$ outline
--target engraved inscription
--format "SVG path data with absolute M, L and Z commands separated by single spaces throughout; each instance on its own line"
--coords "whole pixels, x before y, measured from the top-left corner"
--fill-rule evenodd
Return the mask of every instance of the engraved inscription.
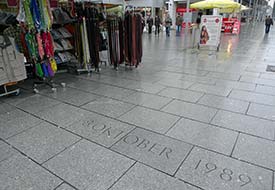
M 238 173 L 234 173 L 234 171 L 228 168 L 223 168 L 213 163 L 206 162 L 202 160 L 199 160 L 196 164 L 194 168 L 196 170 L 200 170 L 198 171 L 205 175 L 209 175 L 210 173 L 217 176 L 218 177 L 222 180 L 224 181 L 231 182 L 234 180 L 238 182 L 240 185 L 240 187 L 243 187 L 249 184 L 250 183 L 252 183 L 252 181 L 251 177 L 247 174 Z
M 97 121 L 91 120 L 87 120 L 89 121 L 85 121 L 81 124 L 84 126 L 93 129 L 91 130 L 99 136 L 107 136 L 105 137 L 116 139 L 120 137 L 124 132 L 123 130 L 116 129 L 113 127 L 107 126 L 106 124 L 100 123 L 95 122 Z
M 137 148 L 151 153 L 152 154 L 168 159 L 170 158 L 173 151 L 171 148 L 165 146 L 155 142 L 151 142 L 150 140 L 134 135 L 128 135 L 123 138 L 123 142 L 129 145 L 135 146 Z

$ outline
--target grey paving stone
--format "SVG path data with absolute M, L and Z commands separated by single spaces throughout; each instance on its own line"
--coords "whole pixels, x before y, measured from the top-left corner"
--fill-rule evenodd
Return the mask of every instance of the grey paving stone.
M 77 134 L 90 140 L 98 143 L 104 146 L 109 147 L 119 140 L 128 133 L 135 128 L 135 127 L 103 116 L 93 113 L 92 113 L 81 119 L 77 121 L 76 121 L 66 128 L 69 130 Z
M 119 117 L 120 116 L 133 108 L 135 105 L 127 103 L 112 99 L 108 98 L 103 98 L 103 97 L 88 103 L 81 107 L 83 108 L 108 116 L 115 118 Z
M 164 86 L 157 84 L 147 83 L 138 81 L 134 81 L 129 84 L 130 85 L 124 86 L 127 88 L 132 89 L 138 91 L 146 92 L 149 93 L 156 94 L 161 91 L 161 90 L 165 88 Z
M 156 83 L 159 84 L 169 87 L 172 87 L 177 88 L 186 89 L 192 85 L 194 84 L 194 82 L 188 81 L 178 80 L 170 79 L 170 80 L 168 79 L 166 80 L 161 80 Z
M 176 175 L 176 177 L 180 178 L 188 182 L 198 186 L 206 190 L 236 190 L 260 190 L 258 189 L 267 190 L 272 189 L 272 171 L 266 170 L 262 168 L 251 165 L 231 158 L 198 148 L 194 148 Z
M 187 90 L 172 88 L 167 88 L 165 89 L 158 94 L 162 96 L 163 96 L 177 99 L 190 102 L 197 102 L 203 95 L 203 93 L 196 92 Z
M 99 95 L 101 95 L 117 99 L 120 99 L 130 95 L 131 94 L 132 94 L 136 91 L 121 88 L 107 85 L 101 85 L 101 87 L 93 91 L 95 93 Z
M 127 97 L 123 98 L 123 102 L 124 101 L 135 104 L 150 108 L 157 109 L 159 109 L 168 104 L 172 99 L 170 98 L 162 97 L 157 95 L 145 93 L 139 92 L 137 92 Z
M 12 111 L 16 109 L 15 107 L 8 104 L 2 102 L 1 104 L 0 102 L 0 115 L 3 114 L 7 113 L 8 112 Z
M 60 126 L 65 127 L 78 120 L 83 117 L 84 117 L 87 112 L 79 108 L 66 104 L 61 103 L 61 104 L 52 107 L 37 113 L 35 114 L 38 116 L 48 121 Z
M 246 113 L 247 110 L 249 105 L 249 102 L 242 101 L 228 98 L 212 95 L 210 95 L 206 94 L 200 99 L 198 103 L 204 105 L 220 109 L 222 109 L 230 111 L 242 113 Z
M 200 121 L 206 122 L 210 122 L 212 118 L 213 118 L 217 111 L 217 109 L 206 107 L 204 106 L 191 103 L 184 102 L 176 100 L 173 101 L 162 109 L 163 111 L 181 116 L 193 119 Z
M 275 87 L 275 83 L 274 80 L 266 79 L 258 78 L 250 77 L 242 76 L 240 80 L 240 81 L 245 82 L 258 84 L 263 85 L 271 86 Z M 263 70 L 265 71 L 265 67 Z
M 167 133 L 168 136 L 187 142 L 193 144 L 218 152 L 225 154 L 230 155 L 233 149 L 238 134 L 239 133 L 209 125 L 183 118 Z
M 275 74 L 273 73 L 261 73 L 260 78 L 268 79 L 273 80 L 275 80 Z
M 0 140 L 0 162 L 7 159 L 12 156 L 16 154 L 18 154 L 18 152 L 14 150 L 11 146 Z
M 92 143 L 85 140 L 82 140 L 76 144 L 55 157 L 44 164 L 44 166 L 57 175 L 72 185 L 80 190 L 89 190 L 93 189 L 100 190 L 105 190 L 109 188 L 122 174 L 126 172 L 129 167 L 135 162 L 131 160 L 104 148 Z
M 256 72 L 252 72 L 244 71 L 246 72 L 242 72 L 241 75 L 241 76 L 245 76 L 254 77 L 256 78 L 260 76 L 260 73 Z
M 10 112 L 5 113 L 0 115 L 0 138 L 6 139 L 27 129 L 37 125 L 42 122 L 41 121 L 41 120 L 27 113 L 17 109 Z
M 38 94 L 36 94 L 36 95 L 25 98 L 25 99 L 17 104 L 16 103 L 16 107 L 20 108 L 31 113 L 36 113 L 48 108 L 50 108 L 60 103 L 60 102 L 51 98 L 46 97 Z
M 62 181 L 61 180 L 30 160 L 23 156 L 19 154 L 15 155 L 17 156 L 13 156 L 1 162 L 0 163 L 0 179 L 1 189 L 8 190 L 26 190 L 33 189 L 46 190 L 53 189 L 59 185 Z
M 257 85 L 255 92 L 256 90 L 256 92 L 265 94 L 274 95 L 275 97 L 275 87 L 271 87 L 262 85 Z
M 61 88 L 57 88 L 57 91 L 53 93 L 50 89 L 44 90 L 41 93 L 52 98 L 55 98 L 61 101 L 72 104 L 78 106 L 82 105 L 98 98 L 99 98 L 99 96 L 78 90 L 73 88 L 67 87 L 66 88 L 60 87 Z
M 216 78 L 230 80 L 235 80 L 235 81 L 239 80 L 240 76 L 239 74 L 235 74 L 229 73 L 231 74 L 227 73 L 214 72 L 210 72 L 205 76 L 211 78 Z
M 158 171 L 138 163 L 126 173 L 110 190 L 164 190 L 171 189 L 176 190 L 198 190 L 198 188 L 193 187 L 184 183 L 184 182 L 180 181 L 177 179 L 164 174 Z
M 184 158 L 186 157 L 192 146 L 188 144 L 172 139 L 168 137 L 151 132 L 140 128 L 136 128 L 136 129 L 124 137 L 117 143 L 112 147 L 112 149 L 130 157 L 141 162 L 142 162 L 167 173 L 171 174 L 175 173 L 177 169 L 180 165 Z
M 207 77 L 197 76 L 185 75 L 180 79 L 186 81 L 191 81 L 199 83 L 208 84 L 215 84 L 218 79 L 215 79 Z
M 66 148 L 70 146 L 77 141 L 81 139 L 80 138 L 62 129 L 56 127 L 48 123 L 44 122 L 35 127 L 32 128 L 11 138 L 8 139 L 8 142 L 22 152 L 37 162 L 41 164 Z
M 230 92 L 233 89 L 231 88 L 221 86 L 217 86 L 201 84 L 196 84 L 192 85 L 189 89 L 192 90 L 202 92 L 209 94 L 212 94 L 220 96 L 227 96 Z
M 256 87 L 256 84 L 242 82 L 236 81 L 223 80 L 219 80 L 216 82 L 216 86 L 222 86 L 226 88 L 239 89 L 239 90 L 254 91 Z
M 241 100 L 248 101 L 256 103 L 270 105 L 274 105 L 275 107 L 275 100 L 274 96 L 268 95 L 257 93 L 244 91 L 238 90 L 233 90 L 230 95 L 229 97 L 232 98 Z
M 68 81 L 67 86 L 78 89 L 83 90 L 88 92 L 92 92 L 103 85 L 99 84 L 101 83 L 85 80 L 79 79 L 75 79 L 71 82 L 69 82 Z
M 275 121 L 275 111 L 275 106 L 270 106 L 266 105 L 256 104 L 252 103 L 250 106 L 247 114 L 253 116 L 260 117 L 266 119 Z M 275 123 L 274 121 L 274 126 L 275 124 Z
M 275 134 L 274 122 L 249 116 L 244 115 L 220 110 L 214 118 L 211 123 L 212 124 L 235 130 L 246 133 L 265 138 L 269 139 L 274 140 L 274 132 Z
M 180 118 L 176 116 L 175 116 L 165 113 L 141 107 L 137 107 L 125 114 L 119 118 L 122 121 L 124 121 L 137 126 L 155 131 L 160 133 L 164 133 Z
M 272 169 L 273 171 L 275 168 L 275 162 L 274 158 L 275 154 L 275 142 L 255 137 L 249 136 L 250 135 L 241 134 L 238 139 L 238 141 L 235 148 L 233 153 L 233 157 L 253 163 L 257 165 Z
M 55 189 L 58 190 L 75 190 L 75 188 L 74 188 L 69 185 L 65 183 L 64 183 L 57 188 Z

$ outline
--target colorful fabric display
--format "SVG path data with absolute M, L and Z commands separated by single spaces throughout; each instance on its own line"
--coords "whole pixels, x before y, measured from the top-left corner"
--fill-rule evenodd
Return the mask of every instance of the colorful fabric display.
M 37 33 L 36 36 L 36 38 L 38 46 L 38 50 L 40 57 L 40 59 L 44 59 L 43 58 L 45 54 L 42 42 L 42 39 L 40 33 Z
M 47 67 L 47 63 L 43 62 L 45 63 L 41 63 L 42 67 L 42 70 L 45 77 L 49 77 L 48 68 Z
M 36 0 L 31 0 L 30 8 L 32 16 L 35 26 L 38 31 L 40 31 L 41 27 L 41 18 L 39 9 L 38 4 Z
M 40 63 L 36 63 L 35 66 L 35 72 L 38 77 L 42 78 L 44 75 L 42 70 L 41 65 Z
M 29 30 L 31 30 L 35 28 L 32 15 L 30 7 L 31 7 L 31 3 L 30 1 L 32 0 L 21 0 L 23 1 L 23 5 L 25 12 L 25 14 L 26 24 Z
M 57 64 L 55 60 L 56 59 L 51 58 L 50 61 L 51 68 L 53 71 L 54 72 L 58 71 L 57 70 Z
M 26 44 L 27 42 L 28 51 L 30 55 L 31 58 L 33 59 L 37 59 L 38 55 L 37 47 L 37 43 L 35 37 L 35 35 L 30 33 L 27 33 L 25 36 Z

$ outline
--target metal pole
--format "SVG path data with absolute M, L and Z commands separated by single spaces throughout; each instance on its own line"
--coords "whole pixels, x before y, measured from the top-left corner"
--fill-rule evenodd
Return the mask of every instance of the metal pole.
M 184 35 L 185 39 L 184 37 L 185 46 L 187 49 L 188 43 L 187 39 L 188 37 L 188 20 L 190 19 L 186 19 L 184 20 L 185 22 L 185 31 Z M 189 15 L 190 1 L 191 0 L 187 0 L 186 11 L 187 15 Z

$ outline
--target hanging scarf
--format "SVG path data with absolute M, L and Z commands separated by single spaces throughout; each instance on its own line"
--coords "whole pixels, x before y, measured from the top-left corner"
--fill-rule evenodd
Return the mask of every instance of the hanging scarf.
M 30 7 L 31 5 L 30 0 L 23 0 L 23 4 L 25 12 L 26 20 L 26 24 L 29 30 L 31 30 L 35 28 L 34 25 L 33 19 Z
M 35 26 L 38 31 L 41 29 L 41 23 L 40 12 L 38 4 L 36 0 L 31 0 L 31 4 L 30 7 L 32 8 L 30 8 L 32 15 Z

